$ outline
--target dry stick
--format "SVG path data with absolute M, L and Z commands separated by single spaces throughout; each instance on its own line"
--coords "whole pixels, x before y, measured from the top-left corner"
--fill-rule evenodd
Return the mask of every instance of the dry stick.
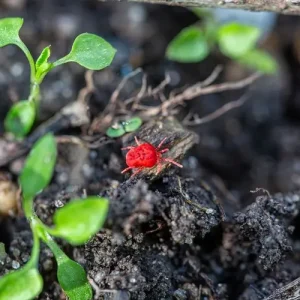
M 212 72 L 205 80 L 201 82 L 197 82 L 197 83 L 187 88 L 183 89 L 181 89 L 181 93 L 177 93 L 174 91 L 171 92 L 169 98 L 170 99 L 172 99 L 178 96 L 188 89 L 191 88 L 202 88 L 207 86 L 213 83 L 218 77 L 222 71 L 223 69 L 223 67 L 219 65 L 220 66 L 216 66 Z
M 209 85 L 213 83 L 217 78 L 223 69 L 223 67 L 219 65 L 218 65 L 208 77 L 203 81 L 199 83 L 199 82 L 190 87 L 197 87 L 201 88 Z M 171 91 L 171 92 L 169 96 L 169 99 L 171 99 L 179 95 L 188 88 L 181 88 Z
M 233 8 L 254 11 L 271 11 L 279 13 L 300 15 L 300 0 L 267 0 L 269 1 L 261 0 L 248 0 L 240 1 L 232 0 L 228 1 L 224 0 L 223 1 L 217 0 L 128 0 L 131 2 L 136 2 L 158 4 L 162 4 L 174 6 L 191 7 L 208 7 L 229 8 Z M 97 0 L 104 2 L 110 0 Z
M 93 73 L 95 73 L 91 70 L 89 70 L 85 72 L 85 78 L 86 86 L 80 90 L 76 101 L 81 102 L 87 103 L 87 96 L 91 94 L 95 89 L 93 78 Z
M 118 103 L 118 98 L 121 91 L 122 90 L 129 79 L 135 76 L 143 70 L 139 68 L 125 76 L 121 81 L 117 88 L 113 93 L 110 99 L 108 104 L 105 108 L 101 115 L 96 118 L 95 119 L 92 123 L 89 132 L 90 134 L 94 132 L 96 130 L 100 130 L 97 128 L 101 125 L 101 126 L 105 126 L 111 123 L 112 122 L 116 112 L 116 108 Z
M 189 113 L 187 116 L 183 121 L 183 124 L 187 126 L 193 126 L 203 124 L 211 121 L 221 116 L 227 112 L 235 108 L 237 108 L 241 106 L 248 100 L 249 96 L 245 94 L 237 100 L 229 102 L 218 109 L 202 118 L 199 118 L 196 114 L 196 118 L 192 121 L 188 120 L 191 115 Z
M 133 101 L 132 110 L 134 111 L 135 109 L 138 105 L 140 101 L 143 97 L 146 92 L 147 88 L 147 77 L 144 73 L 142 80 L 142 86 L 139 92 L 136 97 L 134 103 Z
M 199 85 L 199 87 L 204 87 L 209 85 L 213 83 L 218 77 L 221 72 L 222 72 L 223 68 L 221 65 L 217 65 L 219 66 L 216 66 L 212 73 L 202 82 Z
M 202 95 L 214 93 L 231 90 L 239 89 L 248 86 L 261 76 L 261 73 L 254 73 L 248 77 L 239 81 L 233 82 L 229 82 L 207 86 L 208 87 L 200 87 L 199 84 L 196 84 L 186 89 L 186 90 L 172 98 L 170 98 L 161 105 L 162 106 L 157 107 L 145 106 L 146 105 L 140 106 L 139 104 L 138 108 L 143 111 L 141 115 L 145 117 L 151 117 L 157 115 L 162 111 L 169 111 L 176 106 L 181 104 L 185 101 L 187 101 L 199 96 Z
M 147 91 L 141 96 L 139 101 L 146 97 L 153 96 L 154 96 L 159 93 L 169 84 L 171 79 L 170 78 L 169 74 L 166 74 L 165 79 L 157 86 L 153 89 L 152 89 L 149 87 Z M 135 102 L 137 96 L 134 96 L 124 101 L 125 105 L 126 106 L 133 102 Z M 143 84 L 141 89 L 142 90 L 143 88 Z
M 282 287 L 276 290 L 275 291 L 274 293 L 267 297 L 262 300 L 276 300 L 280 299 L 291 300 L 295 300 L 300 299 L 300 277 L 298 277 L 298 278 Z

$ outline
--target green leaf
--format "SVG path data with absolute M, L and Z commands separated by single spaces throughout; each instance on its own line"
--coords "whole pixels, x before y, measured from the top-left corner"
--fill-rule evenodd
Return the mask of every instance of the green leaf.
M 220 27 L 218 33 L 217 37 L 219 45 L 220 50 L 223 54 L 233 58 L 238 57 L 243 55 L 254 47 L 260 35 L 260 30 L 256 27 L 237 23 L 233 22 L 233 23 L 226 24 Z
M 142 124 L 142 119 L 138 117 L 133 117 L 135 118 L 132 118 L 123 122 L 123 126 L 124 126 L 126 132 L 133 132 L 137 130 Z
M 31 129 L 35 119 L 36 113 L 36 111 L 34 103 L 26 100 L 22 100 L 13 105 L 9 111 L 5 119 L 4 123 L 6 131 L 11 133 L 17 138 L 21 138 L 27 135 Z
M 53 65 L 53 63 L 49 63 L 48 60 L 51 54 L 50 47 L 49 45 L 48 47 L 44 48 L 42 52 L 36 62 L 36 77 L 38 81 L 41 81 L 46 74 L 47 73 L 49 72 Z
M 183 29 L 169 44 L 166 53 L 168 59 L 184 63 L 190 63 L 199 62 L 203 60 L 208 56 L 209 52 L 209 47 L 203 31 L 199 28 L 195 26 L 191 26 Z
M 20 40 L 19 36 L 19 32 L 23 24 L 23 19 L 21 18 L 5 18 L 0 20 L 0 47 L 7 46 L 5 45 L 11 44 L 15 44 L 19 42 Z
M 116 51 L 111 45 L 102 38 L 94 34 L 84 33 L 78 36 L 75 40 L 73 44 L 72 48 L 69 54 L 54 63 L 54 66 L 69 62 L 75 62 L 88 69 L 95 70 L 100 70 L 110 65 L 115 55 Z
M 99 231 L 105 222 L 108 210 L 109 204 L 108 199 L 92 196 L 85 199 L 77 199 L 73 200 L 66 205 L 62 208 L 56 211 L 54 216 L 54 220 L 55 228 L 50 232 L 54 235 L 66 239 L 70 243 L 74 245 L 78 245 L 82 244 L 86 242 L 95 234 Z
M 43 280 L 37 269 L 33 268 L 27 269 L 29 268 L 25 268 L 17 271 L 12 272 L 0 278 L 0 300 L 32 300 L 41 293 L 43 285 Z
M 59 283 L 64 291 L 66 293 L 70 300 L 88 300 L 92 299 L 92 289 L 87 279 L 86 273 L 83 267 L 79 264 L 72 260 L 67 258 L 62 261 L 58 261 L 58 266 L 57 275 Z
M 46 47 L 42 50 L 42 51 L 36 62 L 36 69 L 40 68 L 44 63 L 47 63 L 50 56 L 51 55 L 50 46 Z
M 25 200 L 32 198 L 38 193 L 42 191 L 49 183 L 52 177 L 53 171 L 55 166 L 57 153 L 55 137 L 50 133 L 49 133 L 38 140 L 34 145 L 30 153 L 25 162 L 25 164 L 19 179 L 22 190 L 23 196 Z
M 123 124 L 117 123 L 108 128 L 106 132 L 107 136 L 108 136 L 112 138 L 116 138 L 121 136 L 125 134 L 126 133 L 125 128 L 121 125 Z
M 238 59 L 238 62 L 249 67 L 267 74 L 273 74 L 276 72 L 277 68 L 277 64 L 274 58 L 266 52 L 258 49 L 254 49 L 248 52 L 243 56 Z

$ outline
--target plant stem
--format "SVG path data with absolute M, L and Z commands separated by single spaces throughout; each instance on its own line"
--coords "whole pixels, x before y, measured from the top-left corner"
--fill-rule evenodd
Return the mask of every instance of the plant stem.
M 29 50 L 25 44 L 20 40 L 15 44 L 24 52 L 24 53 L 27 58 L 30 65 L 30 71 L 31 69 L 30 76 L 30 85 L 31 83 L 30 90 L 30 95 L 29 93 L 28 101 L 31 101 L 35 103 L 36 109 L 38 108 L 38 104 L 40 99 L 40 90 L 39 86 L 40 82 L 39 83 L 36 77 L 36 72 L 35 63 L 33 58 Z
M 33 217 L 30 222 L 31 227 L 33 235 L 33 246 L 30 259 L 27 264 L 31 269 L 32 267 L 36 268 L 38 263 L 40 248 L 40 244 L 38 231 L 37 224 L 38 224 L 34 217 Z
M 65 260 L 69 258 L 66 255 L 60 248 L 50 235 L 46 230 L 47 229 L 43 228 L 44 232 L 44 234 L 42 238 L 43 240 L 51 250 L 55 256 L 56 259 L 58 264 L 62 263 Z
M 25 44 L 20 40 L 15 44 L 24 52 L 24 53 L 28 60 L 30 65 L 31 75 L 30 73 L 30 78 L 31 84 L 35 82 L 35 65 L 34 60 L 29 50 Z
M 24 198 L 23 201 L 23 207 L 25 215 L 29 222 L 31 222 L 31 220 L 34 216 L 33 207 L 33 199 L 29 198 Z

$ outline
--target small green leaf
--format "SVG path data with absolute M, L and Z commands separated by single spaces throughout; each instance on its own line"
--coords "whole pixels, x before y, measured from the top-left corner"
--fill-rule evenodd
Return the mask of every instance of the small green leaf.
M 116 123 L 118 124 L 115 124 L 107 129 L 106 133 L 107 135 L 108 136 L 112 138 L 116 138 L 121 136 L 125 134 L 126 133 L 124 127 L 120 124 Z
M 57 153 L 55 137 L 50 133 L 41 138 L 34 144 L 32 149 L 29 155 L 26 160 L 25 164 L 19 179 L 22 190 L 23 196 L 25 200 L 32 198 L 38 193 L 42 191 L 49 183 L 52 177 L 53 171 L 55 166 Z
M 191 26 L 183 29 L 169 44 L 166 53 L 168 59 L 184 63 L 190 63 L 199 62 L 203 60 L 208 56 L 209 52 L 209 47 L 203 31 L 199 28 L 195 26 Z
M 27 135 L 31 129 L 35 119 L 36 111 L 34 103 L 26 100 L 22 100 L 13 105 L 9 111 L 5 119 L 4 123 L 6 131 L 12 133 L 15 137 L 20 138 L 21 138 Z
M 219 43 L 220 51 L 225 55 L 232 57 L 237 57 L 241 56 L 250 50 L 254 47 L 260 35 L 260 30 L 256 27 L 242 24 L 233 22 L 234 23 L 229 23 L 224 25 L 220 27 L 217 38 Z
M 95 70 L 100 70 L 110 65 L 115 55 L 116 51 L 111 45 L 102 38 L 94 34 L 84 33 L 78 36 L 75 40 L 73 44 L 72 48 L 69 54 L 54 63 L 55 66 L 65 63 L 70 62 L 75 62 L 88 69 Z
M 142 124 L 142 119 L 138 117 L 133 117 L 135 118 L 132 118 L 123 122 L 123 126 L 124 126 L 126 132 L 133 132 L 137 130 Z
M 49 63 L 48 60 L 51 54 L 50 47 L 49 45 L 48 47 L 44 48 L 42 52 L 36 62 L 36 77 L 39 83 L 42 80 L 47 73 L 49 72 L 53 65 L 53 63 Z
M 109 204 L 108 199 L 92 196 L 85 199 L 77 199 L 73 200 L 66 205 L 62 208 L 56 211 L 54 216 L 54 220 L 55 228 L 51 232 L 53 235 L 64 238 L 70 243 L 74 245 L 78 245 L 82 244 L 86 242 L 96 233 L 100 230 L 104 223 L 107 215 Z
M 274 58 L 266 52 L 258 49 L 254 49 L 248 52 L 243 56 L 238 59 L 238 62 L 249 67 L 267 74 L 273 74 L 276 72 L 277 68 L 277 64 Z
M 45 47 L 42 51 L 36 62 L 36 69 L 39 69 L 41 65 L 44 65 L 42 64 L 47 63 L 51 53 L 50 48 L 50 46 L 46 47 Z
M 67 258 L 62 261 L 58 261 L 58 266 L 57 275 L 59 283 L 64 291 L 66 293 L 70 300 L 88 300 L 92 299 L 92 289 L 87 279 L 86 273 L 83 267 L 79 264 L 72 260 Z
M 0 47 L 7 46 L 5 45 L 11 44 L 15 44 L 19 42 L 20 40 L 19 36 L 19 32 L 23 24 L 23 19 L 21 18 L 5 18 L 0 20 Z
M 43 280 L 37 269 L 33 268 L 27 269 L 29 268 L 25 268 L 17 271 L 12 272 L 0 278 L 0 300 L 32 300 L 41 293 L 43 285 Z

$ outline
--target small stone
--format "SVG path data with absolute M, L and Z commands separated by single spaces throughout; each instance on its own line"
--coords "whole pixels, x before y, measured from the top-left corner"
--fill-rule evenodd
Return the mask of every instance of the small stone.
M 54 205 L 56 206 L 54 207 L 60 208 L 64 206 L 64 203 L 60 200 L 55 200 Z
M 13 260 L 12 263 L 12 268 L 15 269 L 19 269 L 20 267 L 20 263 L 17 261 Z
M 46 259 L 43 263 L 43 269 L 46 271 L 51 271 L 53 268 L 53 263 L 51 259 Z

